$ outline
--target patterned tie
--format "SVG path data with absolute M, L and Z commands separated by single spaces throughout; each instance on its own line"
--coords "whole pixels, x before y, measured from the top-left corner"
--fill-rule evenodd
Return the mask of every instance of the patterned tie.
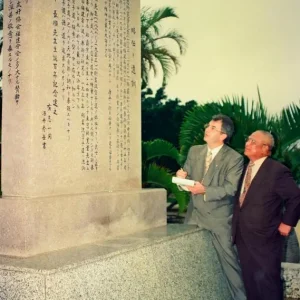
M 253 161 L 248 164 L 248 166 L 244 181 L 244 185 L 243 190 L 240 195 L 239 202 L 240 203 L 240 207 L 242 206 L 247 192 L 251 183 L 251 180 L 252 168 L 254 165 Z
M 210 164 L 211 164 L 212 160 L 212 152 L 209 150 L 206 157 L 205 164 L 205 171 L 204 173 L 205 175 L 208 169 Z

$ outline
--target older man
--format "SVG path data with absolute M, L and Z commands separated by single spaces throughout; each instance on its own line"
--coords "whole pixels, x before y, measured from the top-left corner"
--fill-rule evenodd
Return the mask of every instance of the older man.
M 243 157 L 225 144 L 232 136 L 234 129 L 233 123 L 231 119 L 224 115 L 215 115 L 212 119 L 205 127 L 205 132 L 204 139 L 207 144 L 194 146 L 189 151 L 187 159 L 182 170 L 178 170 L 176 174 L 179 177 L 192 179 L 196 181 L 195 187 L 190 187 L 191 197 L 186 217 L 186 223 L 191 224 L 196 224 L 201 228 L 207 229 L 211 233 L 213 244 L 218 254 L 218 257 L 227 280 L 230 291 L 233 299 L 238 300 L 245 300 L 246 298 L 236 253 L 231 242 L 231 220 L 234 196 L 237 190 L 238 183 L 243 170 Z
M 293 179 L 289 170 L 285 166 L 269 157 L 274 144 L 274 140 L 271 134 L 267 132 L 259 130 L 251 134 L 247 139 L 244 152 L 250 161 L 244 174 L 239 191 L 237 195 L 234 209 L 232 230 L 233 232 L 233 240 L 237 247 L 241 265 L 243 278 L 246 290 L 247 300 L 283 300 L 283 292 L 280 275 L 281 271 L 282 237 L 288 235 L 292 227 L 296 225 L 300 216 L 300 190 Z M 283 205 L 286 207 L 283 213 Z

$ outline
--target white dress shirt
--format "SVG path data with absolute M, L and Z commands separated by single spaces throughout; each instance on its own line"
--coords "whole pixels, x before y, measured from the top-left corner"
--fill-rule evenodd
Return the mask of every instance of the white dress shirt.
M 208 147 L 206 148 L 208 148 L 208 152 L 211 151 L 212 153 L 212 160 L 213 160 L 215 156 L 216 156 L 223 146 L 223 144 L 215 148 L 211 149 Z
M 211 149 L 207 146 L 208 150 L 207 154 L 210 150 L 212 154 L 212 161 L 218 153 L 220 151 L 224 144 L 221 145 L 215 148 Z M 206 196 L 204 192 L 204 199 L 202 200 L 206 201 Z

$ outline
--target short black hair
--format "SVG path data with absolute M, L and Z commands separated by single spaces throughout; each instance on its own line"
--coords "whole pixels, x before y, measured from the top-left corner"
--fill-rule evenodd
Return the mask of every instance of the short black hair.
M 220 121 L 222 122 L 222 126 L 221 128 L 222 132 L 226 134 L 227 136 L 225 140 L 223 141 L 226 143 L 228 143 L 232 136 L 234 132 L 234 124 L 232 120 L 228 116 L 221 114 L 216 114 L 218 115 L 214 115 L 212 118 L 213 121 Z

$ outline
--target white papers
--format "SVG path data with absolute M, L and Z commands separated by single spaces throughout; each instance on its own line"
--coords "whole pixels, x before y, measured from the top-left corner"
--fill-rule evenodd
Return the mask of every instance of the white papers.
M 194 186 L 195 185 L 195 181 L 193 180 L 185 179 L 177 177 L 172 177 L 172 182 L 180 185 Z
M 195 182 L 194 180 L 185 179 L 177 177 L 172 177 L 172 183 L 174 183 L 178 185 L 182 189 L 186 191 L 189 191 L 187 187 L 188 186 L 194 186 Z

